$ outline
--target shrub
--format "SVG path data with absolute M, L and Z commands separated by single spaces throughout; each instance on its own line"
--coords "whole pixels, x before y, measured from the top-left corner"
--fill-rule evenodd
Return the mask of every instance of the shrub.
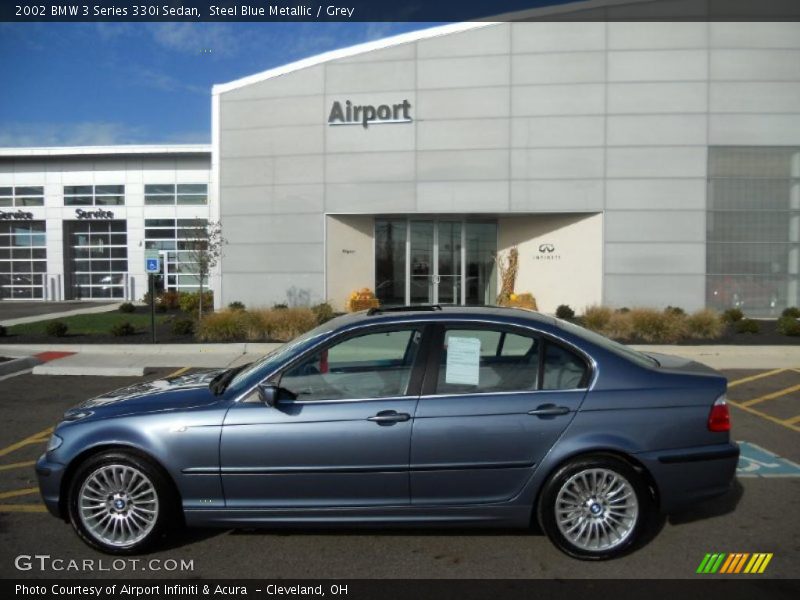
M 626 312 L 615 311 L 610 316 L 601 333 L 611 338 L 622 341 L 627 341 L 633 337 L 633 326 L 631 320 Z
M 68 328 L 67 324 L 61 321 L 51 321 L 45 326 L 45 331 L 48 336 L 55 337 L 63 337 L 67 334 Z
M 191 335 L 194 331 L 195 324 L 193 320 L 188 318 L 182 318 L 180 319 L 176 319 L 172 324 L 171 330 L 173 334 L 178 335 Z
M 223 311 L 206 314 L 198 324 L 196 330 L 196 336 L 199 341 L 219 342 L 240 341 L 245 339 L 245 333 L 247 329 L 248 314 L 244 311 L 235 311 L 225 310 Z
M 745 333 L 758 334 L 760 331 L 760 327 L 758 322 L 752 319 L 746 318 L 735 321 L 735 331 L 738 333 Z
M 800 322 L 796 317 L 788 316 L 783 316 L 777 320 L 777 325 L 776 329 L 780 334 L 790 336 L 800 336 Z
M 311 309 L 315 316 L 319 325 L 330 320 L 334 318 L 335 314 L 333 309 L 329 303 L 325 302 L 314 305 Z
M 298 307 L 292 308 L 251 311 L 247 313 L 246 332 L 246 340 L 251 341 L 263 340 L 282 341 L 287 341 L 315 327 L 318 323 L 315 313 L 309 308 Z
M 723 312 L 722 317 L 723 321 L 727 323 L 735 323 L 743 320 L 744 314 L 742 310 L 738 308 L 729 308 Z
M 675 307 L 670 305 L 671 306 L 667 306 L 664 310 L 665 313 L 671 314 L 679 316 L 682 316 L 686 314 L 684 310 L 683 309 L 679 307 Z
M 163 291 L 158 295 L 157 299 L 157 303 L 163 306 L 168 309 L 175 309 L 179 308 L 180 293 L 174 290 L 170 290 L 168 291 Z
M 575 312 L 569 305 L 563 304 L 557 307 L 555 315 L 557 318 L 567 320 L 574 318 Z
M 693 313 L 686 318 L 686 328 L 688 336 L 695 339 L 714 339 L 720 337 L 724 330 L 724 324 L 721 318 L 715 311 L 708 309 L 703 309 Z
M 133 335 L 136 331 L 134 326 L 128 321 L 122 321 L 113 325 L 110 329 L 110 333 L 114 336 L 119 337 Z
M 782 311 L 782 317 L 790 317 L 795 319 L 800 318 L 800 308 L 796 307 L 788 307 Z
M 154 307 L 156 312 L 159 313 L 166 313 L 168 309 L 167 305 L 160 303 L 157 302 Z
M 684 318 L 680 315 L 659 311 L 655 309 L 637 308 L 627 313 L 631 323 L 633 336 L 649 343 L 675 343 L 684 337 L 686 327 Z
M 231 310 L 245 310 L 245 304 L 239 301 L 234 301 L 228 304 L 228 309 Z
M 1 325 L 0 326 L 0 337 L 5 337 L 7 334 L 7 329 L 5 326 Z
M 120 313 L 131 313 L 135 312 L 135 307 L 132 303 L 128 302 L 125 302 L 120 305 L 118 309 Z
M 274 303 L 272 307 L 273 310 L 280 310 L 289 309 L 288 304 L 284 303 Z
M 594 331 L 601 332 L 605 330 L 613 314 L 611 309 L 603 306 L 595 305 L 596 306 L 591 306 L 586 309 L 583 316 L 583 326 Z
M 623 307 L 616 309 L 615 313 L 626 314 L 630 312 L 630 309 L 627 307 Z
M 181 292 L 178 296 L 178 306 L 180 310 L 188 314 L 190 314 L 198 311 L 200 296 L 200 292 Z M 203 292 L 203 304 L 204 310 L 212 310 L 213 306 L 213 292 L 209 290 Z

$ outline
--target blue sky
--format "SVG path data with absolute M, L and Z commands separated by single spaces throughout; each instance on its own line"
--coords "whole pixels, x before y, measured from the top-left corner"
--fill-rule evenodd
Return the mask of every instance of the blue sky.
M 210 141 L 210 87 L 215 83 L 222 83 L 326 51 L 433 25 L 424 23 L 333 23 L 45 23 L 0 24 L 0 77 L 5 91 L 0 98 L 0 146 L 83 145 L 133 143 L 206 143 Z

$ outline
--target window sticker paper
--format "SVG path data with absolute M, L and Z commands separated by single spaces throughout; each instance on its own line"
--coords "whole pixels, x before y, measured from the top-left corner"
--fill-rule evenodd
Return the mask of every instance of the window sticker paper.
M 445 381 L 449 384 L 460 384 L 477 386 L 479 382 L 480 350 L 481 346 L 480 339 L 476 338 L 454 337 L 448 337 L 447 357 Z

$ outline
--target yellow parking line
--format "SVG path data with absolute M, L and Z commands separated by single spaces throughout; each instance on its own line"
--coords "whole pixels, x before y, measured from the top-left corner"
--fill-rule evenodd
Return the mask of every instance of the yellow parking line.
M 43 513 L 48 511 L 45 506 L 41 504 L 24 504 L 12 505 L 0 504 L 0 513 L 20 512 L 29 513 Z
M 789 370 L 784 368 L 780 368 L 740 379 L 728 383 L 728 388 L 730 388 L 740 384 L 745 383 L 763 378 L 772 376 L 787 370 Z
M 728 399 L 728 404 L 745 411 L 754 414 L 777 424 L 788 428 L 794 431 L 800 432 L 800 428 L 793 423 L 781 420 L 758 410 L 738 403 Z
M 4 456 L 27 445 L 36 444 L 47 441 L 47 437 L 49 437 L 53 430 L 53 426 L 42 431 L 32 435 L 20 441 L 10 445 L 4 448 L 0 449 L 0 457 Z
M 166 378 L 169 378 L 176 377 L 188 371 L 192 367 L 183 367 L 167 375 Z
M 23 462 L 12 463 L 4 465 L 0 465 L 0 471 L 4 471 L 18 468 L 22 468 L 31 466 L 35 465 L 35 461 L 25 461 Z
M 796 423 L 800 422 L 800 415 L 784 420 L 783 419 L 783 423 L 789 425 L 793 425 Z
M 39 487 L 34 487 L 32 488 L 27 488 L 10 491 L 0 493 L 0 499 L 4 499 L 37 493 L 39 492 Z
M 800 390 L 800 384 L 774 392 L 746 401 L 740 403 L 744 406 L 749 406 L 765 401 L 777 398 L 791 393 Z

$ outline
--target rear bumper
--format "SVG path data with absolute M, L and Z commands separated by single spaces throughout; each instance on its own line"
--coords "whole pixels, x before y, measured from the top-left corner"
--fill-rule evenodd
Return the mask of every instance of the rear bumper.
M 723 495 L 730 490 L 734 481 L 739 457 L 739 447 L 735 442 L 724 444 L 645 453 L 636 455 L 652 475 L 658 489 L 660 512 L 668 513 L 683 509 L 713 497 Z
M 61 483 L 65 469 L 65 465 L 58 463 L 47 461 L 47 455 L 43 453 L 37 461 L 35 468 L 39 485 L 40 493 L 45 505 L 50 513 L 54 516 L 61 518 L 65 518 L 60 507 L 60 495 Z

